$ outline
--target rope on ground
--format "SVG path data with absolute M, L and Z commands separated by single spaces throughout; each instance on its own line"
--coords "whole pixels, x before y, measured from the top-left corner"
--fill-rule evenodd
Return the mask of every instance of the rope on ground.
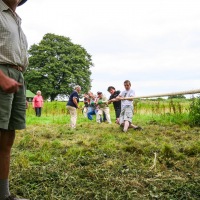
M 157 154 L 158 153 L 154 152 L 154 159 L 153 164 L 150 168 L 150 170 L 151 170 L 155 169 L 156 172 L 156 167 L 157 158 Z

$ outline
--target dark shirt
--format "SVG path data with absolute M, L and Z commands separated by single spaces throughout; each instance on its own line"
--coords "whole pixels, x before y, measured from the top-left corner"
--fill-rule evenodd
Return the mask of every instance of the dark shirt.
M 86 96 L 84 99 L 84 103 L 85 107 L 88 107 L 89 105 L 89 101 L 88 103 L 89 100 Z
M 73 101 L 74 96 L 77 100 L 78 103 L 79 101 L 79 96 L 77 92 L 78 91 L 73 91 L 71 94 L 67 103 L 68 106 L 71 106 L 77 108 Z
M 121 109 L 121 101 L 115 101 L 117 102 L 113 102 L 114 107 L 115 111 L 117 109 Z M 110 96 L 109 100 L 110 100 L 117 97 L 120 93 L 119 89 L 118 91 L 116 91 Z

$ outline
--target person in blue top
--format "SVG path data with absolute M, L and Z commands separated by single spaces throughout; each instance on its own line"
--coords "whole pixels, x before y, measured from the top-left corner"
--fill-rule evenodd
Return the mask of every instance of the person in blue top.
M 89 120 L 93 120 L 93 119 L 92 115 L 96 115 L 96 107 L 95 103 L 96 97 L 91 91 L 88 92 L 89 102 L 87 116 Z
M 79 97 L 78 93 L 81 91 L 81 87 L 78 85 L 76 85 L 73 92 L 71 94 L 67 103 L 66 108 L 69 110 L 70 114 L 70 124 L 71 128 L 74 128 L 72 129 L 76 128 L 77 117 L 77 113 L 76 109 L 78 109 Z

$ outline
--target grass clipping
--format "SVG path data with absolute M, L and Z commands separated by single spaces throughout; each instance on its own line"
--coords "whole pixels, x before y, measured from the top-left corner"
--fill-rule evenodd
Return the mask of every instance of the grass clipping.
M 200 137 L 200 128 L 191 128 L 187 126 L 182 127 L 177 125 L 165 126 L 154 124 L 149 125 L 144 125 L 142 131 L 130 130 L 124 134 L 116 124 L 109 125 L 105 123 L 99 124 L 86 122 L 88 123 L 80 123 L 76 130 L 72 130 L 64 125 L 29 125 L 27 129 L 18 133 L 12 154 L 11 171 L 10 177 L 11 183 L 11 191 L 19 196 L 23 196 L 30 199 L 55 200 L 82 200 L 107 199 L 111 200 L 154 199 L 200 199 Z

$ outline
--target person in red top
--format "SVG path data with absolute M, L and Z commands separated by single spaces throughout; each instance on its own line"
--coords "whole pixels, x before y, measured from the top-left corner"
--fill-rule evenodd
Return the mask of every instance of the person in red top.
M 43 104 L 43 98 L 41 94 L 41 91 L 37 91 L 37 95 L 35 95 L 35 97 L 33 99 L 32 103 L 33 107 L 35 110 L 36 116 L 38 117 L 42 116 L 41 115 Z

